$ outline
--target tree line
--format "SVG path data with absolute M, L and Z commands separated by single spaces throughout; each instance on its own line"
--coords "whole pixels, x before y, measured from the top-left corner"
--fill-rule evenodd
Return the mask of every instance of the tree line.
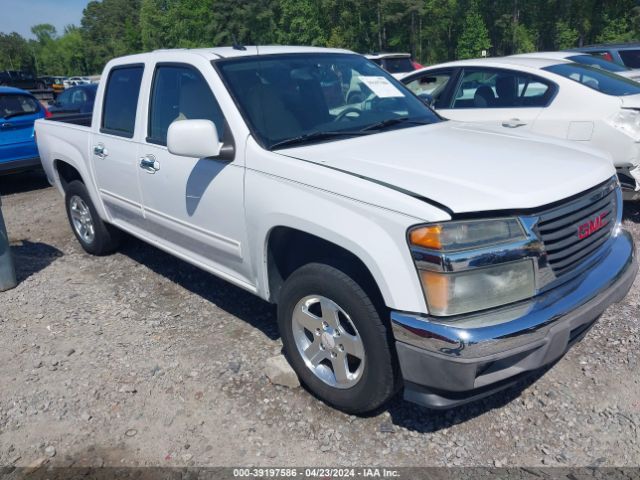
M 113 57 L 161 48 L 186 48 L 228 45 L 235 41 L 246 44 L 289 44 L 340 47 L 363 53 L 377 51 L 409 51 L 420 63 L 431 64 L 458 58 L 474 58 L 485 52 L 492 57 L 539 50 L 558 50 L 593 43 L 634 41 L 640 38 L 640 1 L 634 0 L 220 0 L 93 0 L 84 9 L 80 25 L 70 25 L 60 33 L 50 24 L 32 26 L 33 39 L 27 39 L 14 32 L 0 33 L 0 69 L 29 70 L 41 75 L 96 74 Z

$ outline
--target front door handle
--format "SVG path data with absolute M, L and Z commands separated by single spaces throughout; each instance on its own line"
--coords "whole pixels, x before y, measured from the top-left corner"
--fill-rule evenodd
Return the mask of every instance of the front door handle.
M 160 164 L 153 155 L 147 155 L 141 158 L 139 166 L 148 173 L 153 174 L 160 169 Z
M 100 144 L 97 145 L 93 147 L 93 151 L 94 155 L 98 157 L 103 159 L 108 156 L 108 153 L 104 145 L 100 143 Z
M 502 126 L 508 128 L 516 128 L 527 125 L 526 124 L 526 122 L 524 122 L 517 118 L 513 118 L 502 122 Z

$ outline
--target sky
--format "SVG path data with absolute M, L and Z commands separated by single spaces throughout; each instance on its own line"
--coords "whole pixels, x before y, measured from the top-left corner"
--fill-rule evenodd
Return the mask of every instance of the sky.
M 0 32 L 5 33 L 17 32 L 26 38 L 34 38 L 30 30 L 31 26 L 42 23 L 49 23 L 55 26 L 59 34 L 63 33 L 65 26 L 71 24 L 79 25 L 83 10 L 90 0 L 0 0 Z

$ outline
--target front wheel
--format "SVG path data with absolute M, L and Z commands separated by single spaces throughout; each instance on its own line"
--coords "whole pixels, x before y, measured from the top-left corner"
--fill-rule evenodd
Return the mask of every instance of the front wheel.
M 285 354 L 304 385 L 313 393 L 328 404 L 348 413 L 365 413 L 376 409 L 390 399 L 396 392 L 398 373 L 388 330 L 368 295 L 353 279 L 343 272 L 331 266 L 322 264 L 308 264 L 295 271 L 284 284 L 278 308 L 278 318 Z

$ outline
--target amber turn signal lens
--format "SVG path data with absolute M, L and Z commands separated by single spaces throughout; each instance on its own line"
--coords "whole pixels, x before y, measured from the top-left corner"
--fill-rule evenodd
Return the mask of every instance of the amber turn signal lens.
M 441 225 L 435 225 L 431 226 L 421 227 L 410 232 L 410 241 L 412 245 L 418 246 L 426 248 L 439 250 L 442 249 L 441 236 L 443 229 Z
M 430 309 L 437 311 L 446 311 L 449 304 L 450 297 L 449 286 L 449 279 L 447 275 L 440 273 L 425 271 L 420 272 L 424 289 L 427 296 L 427 301 Z

